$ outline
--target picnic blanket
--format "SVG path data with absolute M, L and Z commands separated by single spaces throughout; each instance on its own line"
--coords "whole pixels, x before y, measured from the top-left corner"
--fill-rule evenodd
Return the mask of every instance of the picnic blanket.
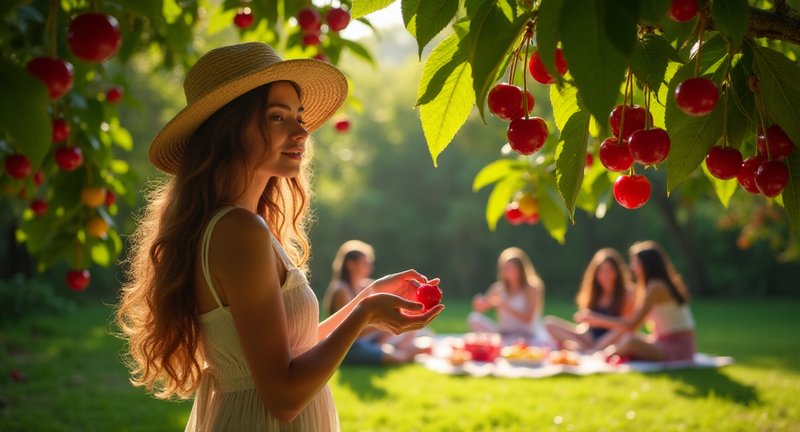
M 717 368 L 732 364 L 735 360 L 731 357 L 697 353 L 692 361 L 652 362 L 632 361 L 616 365 L 608 364 L 601 355 L 579 355 L 579 362 L 577 366 L 558 364 L 552 364 L 547 361 L 526 363 L 510 362 L 500 357 L 494 363 L 468 361 L 462 365 L 454 366 L 448 360 L 451 349 L 449 344 L 459 335 L 437 335 L 432 338 L 431 355 L 418 355 L 416 361 L 430 370 L 449 375 L 469 375 L 475 377 L 484 377 L 489 376 L 505 378 L 543 378 L 563 374 L 586 375 L 604 373 L 620 373 L 635 372 L 648 373 L 668 370 L 698 368 Z

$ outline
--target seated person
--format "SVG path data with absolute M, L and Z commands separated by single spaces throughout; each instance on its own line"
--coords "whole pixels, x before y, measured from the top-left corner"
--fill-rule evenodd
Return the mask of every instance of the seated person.
M 616 250 L 608 248 L 598 250 L 586 269 L 580 289 L 576 297 L 576 301 L 579 311 L 591 311 L 614 317 L 629 316 L 635 304 L 634 293 L 627 267 L 621 255 Z M 557 317 L 549 316 L 544 319 L 546 329 L 556 343 L 563 347 L 583 351 L 593 351 L 602 350 L 620 337 L 624 332 L 620 330 L 611 330 L 605 327 L 593 327 L 584 323 L 577 325 Z
M 372 281 L 369 277 L 373 271 L 374 253 L 372 246 L 357 240 L 351 240 L 340 246 L 333 263 L 333 277 L 323 299 L 323 306 L 328 314 L 332 314 L 350 302 L 362 290 L 369 286 Z M 415 332 L 408 332 L 398 336 L 372 328 L 366 328 L 353 344 L 343 360 L 343 364 L 379 365 L 384 364 L 398 364 L 412 361 L 415 355 L 423 351 L 414 346 Z
M 500 333 L 505 339 L 522 339 L 529 340 L 536 337 L 536 325 L 542 313 L 544 300 L 544 284 L 538 275 L 526 253 L 519 248 L 513 247 L 503 251 L 498 260 L 498 280 L 490 286 L 485 295 L 477 294 L 473 300 L 473 311 L 468 318 L 469 329 L 474 332 L 487 332 Z M 495 322 L 484 314 L 493 307 L 496 311 L 499 322 Z

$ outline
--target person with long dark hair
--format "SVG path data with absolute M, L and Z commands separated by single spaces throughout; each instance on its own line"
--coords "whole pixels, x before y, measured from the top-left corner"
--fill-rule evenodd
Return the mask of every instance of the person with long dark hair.
M 653 361 L 691 361 L 695 353 L 695 323 L 689 305 L 691 297 L 684 283 L 660 245 L 652 241 L 645 241 L 634 244 L 630 249 L 630 267 L 636 279 L 637 299 L 637 309 L 627 318 L 614 317 L 596 312 L 584 311 L 578 313 L 577 319 L 592 326 L 623 330 L 627 333 L 616 344 L 608 347 L 605 351 L 607 355 L 617 355 L 638 360 Z M 646 320 L 652 331 L 649 335 L 639 334 L 637 330 Z
M 603 248 L 596 252 L 586 269 L 576 299 L 579 311 L 589 311 L 613 317 L 624 317 L 629 315 L 634 306 L 634 291 L 627 267 L 621 255 L 613 248 Z M 603 327 L 591 326 L 584 323 L 575 324 L 554 316 L 547 316 L 544 320 L 546 329 L 555 342 L 566 348 L 572 348 L 582 351 L 595 351 L 603 349 L 616 340 L 624 332 Z
M 370 278 L 372 273 L 375 256 L 373 246 L 358 240 L 350 240 L 341 245 L 333 261 L 333 272 L 332 279 L 326 291 L 323 301 L 323 306 L 329 315 L 333 315 L 348 304 L 373 282 Z M 400 335 L 395 335 L 373 328 L 365 328 L 351 347 L 344 359 L 342 364 L 361 365 L 377 365 L 406 363 L 412 361 L 415 355 L 424 351 L 414 345 L 415 332 L 407 332 Z

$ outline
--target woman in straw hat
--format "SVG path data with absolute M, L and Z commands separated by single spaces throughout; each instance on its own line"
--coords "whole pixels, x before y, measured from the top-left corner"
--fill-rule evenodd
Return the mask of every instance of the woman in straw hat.
M 444 309 L 440 305 L 424 313 L 406 313 L 423 309 L 413 298 L 416 286 L 428 279 L 412 270 L 380 278 L 337 313 L 319 324 L 317 300 L 304 276 L 309 247 L 306 232 L 309 194 L 307 184 L 308 135 L 335 113 L 347 95 L 347 83 L 341 72 L 326 62 L 308 59 L 282 61 L 270 46 L 260 43 L 247 43 L 211 50 L 190 69 L 183 84 L 188 105 L 163 128 L 150 145 L 148 155 L 154 165 L 171 176 L 152 191 L 132 241 L 127 282 L 124 286 L 116 318 L 127 343 L 133 382 L 163 398 L 196 396 L 186 430 L 284 430 L 323 431 L 339 429 L 336 411 L 327 383 L 358 335 L 367 325 L 398 334 L 423 327 Z

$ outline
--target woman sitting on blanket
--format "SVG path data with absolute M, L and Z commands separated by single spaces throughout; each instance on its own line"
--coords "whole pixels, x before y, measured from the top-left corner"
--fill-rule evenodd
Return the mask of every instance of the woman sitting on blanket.
M 339 248 L 333 263 L 333 277 L 324 297 L 323 304 L 325 309 L 331 315 L 346 305 L 374 281 L 369 278 L 373 270 L 374 252 L 370 245 L 358 240 L 351 240 L 346 242 Z M 422 350 L 415 348 L 414 343 L 415 332 L 408 332 L 397 336 L 372 328 L 366 328 L 353 344 L 343 360 L 343 364 L 379 365 L 384 364 L 396 364 L 409 362 Z
M 576 297 L 576 302 L 580 311 L 594 312 L 612 317 L 628 317 L 635 305 L 634 292 L 628 271 L 622 256 L 615 249 L 605 248 L 597 251 L 586 269 L 580 289 Z M 607 327 L 592 326 L 585 323 L 575 324 L 554 316 L 547 316 L 544 321 L 546 330 L 556 342 L 564 347 L 584 351 L 595 351 L 604 349 L 626 332 L 618 329 L 612 330 Z
M 623 330 L 627 332 L 615 345 L 609 346 L 606 350 L 607 355 L 617 355 L 637 360 L 654 361 L 685 361 L 693 359 L 695 352 L 694 320 L 689 307 L 690 296 L 681 278 L 660 246 L 652 240 L 633 244 L 630 250 L 630 267 L 636 279 L 638 307 L 629 317 L 621 318 L 590 311 L 581 311 L 576 314 L 576 319 L 591 326 Z M 635 331 L 646 319 L 653 333 L 646 336 Z
M 526 253 L 519 248 L 513 247 L 503 251 L 498 260 L 498 281 L 491 285 L 485 295 L 476 295 L 473 300 L 473 311 L 468 318 L 469 328 L 474 332 L 490 332 L 499 333 L 508 339 L 517 338 L 531 339 L 535 337 L 535 327 L 541 316 L 544 304 L 544 284 L 538 275 Z M 495 309 L 497 313 L 498 323 L 494 322 L 484 314 L 491 308 Z

